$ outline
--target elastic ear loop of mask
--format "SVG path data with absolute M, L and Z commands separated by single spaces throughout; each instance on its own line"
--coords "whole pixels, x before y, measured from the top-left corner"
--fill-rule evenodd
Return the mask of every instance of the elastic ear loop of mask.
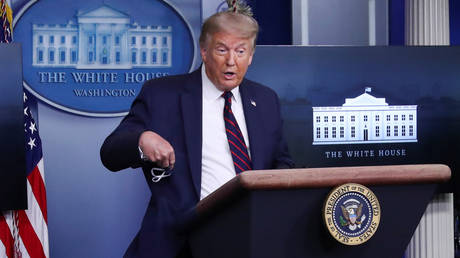
M 151 169 L 152 181 L 153 183 L 157 183 L 158 182 L 162 179 L 170 176 L 171 174 L 171 170 L 168 168 L 157 168 L 155 167 Z

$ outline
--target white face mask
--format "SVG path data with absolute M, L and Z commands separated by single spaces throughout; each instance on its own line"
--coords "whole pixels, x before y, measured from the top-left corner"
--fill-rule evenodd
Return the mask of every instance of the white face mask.
M 155 167 L 153 168 L 152 168 L 150 172 L 151 172 L 152 178 L 152 182 L 155 183 L 159 182 L 160 180 L 171 175 L 171 169 L 169 168 L 159 168 Z

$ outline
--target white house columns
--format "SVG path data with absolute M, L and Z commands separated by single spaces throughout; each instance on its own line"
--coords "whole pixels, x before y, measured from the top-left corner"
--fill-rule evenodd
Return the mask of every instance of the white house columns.
M 435 196 L 427 208 L 407 248 L 406 253 L 406 258 L 454 258 L 454 252 L 453 198 L 453 193 L 442 193 Z M 448 0 L 406 0 L 405 5 L 405 42 L 407 46 L 450 45 L 449 28 L 449 11 Z

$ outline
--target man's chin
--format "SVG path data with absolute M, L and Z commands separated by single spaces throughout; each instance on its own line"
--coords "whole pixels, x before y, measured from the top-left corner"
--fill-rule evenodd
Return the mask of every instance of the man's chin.
M 220 83 L 219 88 L 221 90 L 226 91 L 230 91 L 232 90 L 239 85 L 239 83 L 235 81 L 225 81 L 222 83 Z

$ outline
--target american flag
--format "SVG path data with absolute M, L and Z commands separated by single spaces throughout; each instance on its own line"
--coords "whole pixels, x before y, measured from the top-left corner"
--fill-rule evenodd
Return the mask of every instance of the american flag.
M 28 209 L 0 212 L 0 257 L 16 258 L 21 257 L 49 257 L 48 238 L 48 218 L 46 210 L 46 192 L 45 187 L 41 141 L 37 129 L 36 125 L 29 108 L 29 96 L 24 93 L 24 128 L 26 159 L 27 183 L 27 197 Z M 13 38 L 12 23 L 12 13 L 6 0 L 0 0 L 0 43 L 7 43 L 11 42 Z
M 24 127 L 26 159 L 28 210 L 22 210 L 6 211 L 0 214 L 0 257 L 16 258 L 21 257 L 29 257 L 36 258 L 49 257 L 46 194 L 41 143 L 36 124 L 33 118 L 29 107 L 30 98 L 25 92 L 23 96 L 24 104 Z M 5 0 L 0 0 L 0 43 L 9 43 L 12 39 L 12 13 Z
M 38 132 L 37 127 L 30 111 L 30 98 L 24 91 L 24 128 L 26 159 L 27 185 L 27 199 L 28 209 L 0 212 L 0 257 L 16 258 L 21 257 L 29 257 L 36 258 L 49 257 L 48 232 L 48 217 L 46 209 L 46 194 L 41 141 Z M 11 42 L 13 38 L 12 21 L 13 14 L 6 0 L 0 0 L 0 43 L 7 43 Z
M 26 159 L 27 179 L 27 188 L 28 210 L 7 211 L 0 215 L 0 257 L 33 257 L 49 257 L 46 196 L 41 142 L 36 125 L 29 107 L 29 96 L 24 92 L 24 115 Z

